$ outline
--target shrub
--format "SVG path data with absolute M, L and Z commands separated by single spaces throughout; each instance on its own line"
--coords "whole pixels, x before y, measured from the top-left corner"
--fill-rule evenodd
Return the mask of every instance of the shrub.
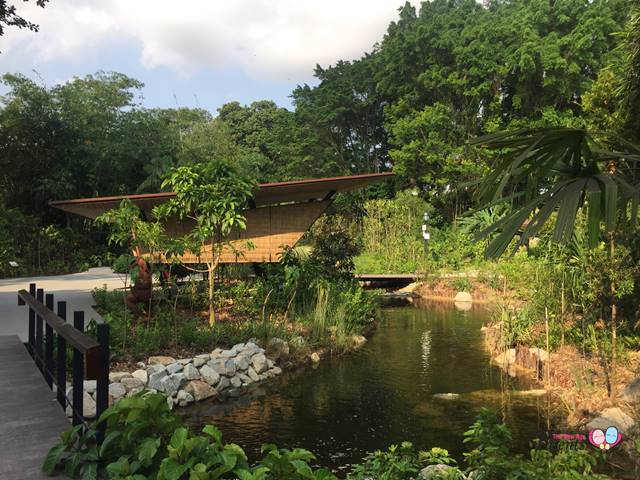
M 331 473 L 323 469 L 313 469 L 308 463 L 316 458 L 304 449 L 280 450 L 273 445 L 266 445 L 262 448 L 265 455 L 254 467 L 250 466 L 246 455 L 240 446 L 233 444 L 223 444 L 220 430 L 210 425 L 205 426 L 200 435 L 194 434 L 181 425 L 179 418 L 170 411 L 166 398 L 161 394 L 142 393 L 123 399 L 102 414 L 99 421 L 106 424 L 104 441 L 99 445 L 96 441 L 98 432 L 94 427 L 83 433 L 81 425 L 74 427 L 62 435 L 62 441 L 51 449 L 44 462 L 43 469 L 49 475 L 54 473 L 57 466 L 62 465 L 67 475 L 74 478 L 79 473 L 84 480 L 106 475 L 111 479 L 144 480 L 148 479 L 165 480 L 209 480 L 229 478 L 238 478 L 242 480 L 272 480 L 336 479 Z

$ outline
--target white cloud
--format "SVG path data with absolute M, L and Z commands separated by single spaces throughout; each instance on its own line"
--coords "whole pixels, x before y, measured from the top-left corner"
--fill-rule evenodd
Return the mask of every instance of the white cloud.
M 6 59 L 32 62 L 31 67 L 43 62 L 73 59 L 81 62 L 83 57 L 99 55 L 99 49 L 116 42 L 123 48 L 140 49 L 140 61 L 145 68 L 168 67 L 186 76 L 206 66 L 221 69 L 240 69 L 257 78 L 300 80 L 308 78 L 316 63 L 327 65 L 342 59 L 357 59 L 382 37 L 389 22 L 397 17 L 397 9 L 403 0 L 326 0 L 322 2 L 307 0 L 184 0 L 180 2 L 165 0 L 55 0 L 44 9 L 36 8 L 31 1 L 19 7 L 26 18 L 41 25 L 38 34 L 12 29 L 6 31 L 0 47 Z

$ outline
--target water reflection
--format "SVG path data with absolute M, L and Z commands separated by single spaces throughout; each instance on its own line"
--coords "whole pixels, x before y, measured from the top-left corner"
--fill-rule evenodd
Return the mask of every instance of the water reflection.
M 255 456 L 263 442 L 273 442 L 285 447 L 301 446 L 316 452 L 320 463 L 338 469 L 360 460 L 366 452 L 408 439 L 423 449 L 441 445 L 460 457 L 462 452 L 462 436 L 482 405 L 490 406 L 503 413 L 514 434 L 514 444 L 524 451 L 530 439 L 547 426 L 536 403 L 543 400 L 509 394 L 514 381 L 504 377 L 499 370 L 491 366 L 484 348 L 480 329 L 488 313 L 477 309 L 461 313 L 450 307 L 388 308 L 378 330 L 362 350 L 344 358 L 324 360 L 315 370 L 309 369 L 290 374 L 267 386 L 254 389 L 247 395 L 224 404 L 204 402 L 182 410 L 191 426 L 215 423 L 222 431 L 226 440 L 240 444 Z M 459 393 L 459 399 L 433 398 L 437 393 Z

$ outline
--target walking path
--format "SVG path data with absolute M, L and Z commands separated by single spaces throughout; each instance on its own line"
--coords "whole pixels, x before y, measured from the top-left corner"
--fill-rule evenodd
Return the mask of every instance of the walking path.
M 100 321 L 99 315 L 92 308 L 94 302 L 91 293 L 93 289 L 105 286 L 109 289 L 122 287 L 123 283 L 118 276 L 112 272 L 110 268 L 103 267 L 90 269 L 85 272 L 67 275 L 5 279 L 0 279 L 0 335 L 18 335 L 22 341 L 28 341 L 28 335 L 27 308 L 17 306 L 17 291 L 21 289 L 29 290 L 29 283 L 36 283 L 38 288 L 43 288 L 46 293 L 53 293 L 56 301 L 65 301 L 74 310 L 84 310 L 86 323 L 93 318 Z
M 41 467 L 48 451 L 59 439 L 61 433 L 71 427 L 64 411 L 47 385 L 41 373 L 17 336 L 0 336 L 0 478 L 4 480 L 24 480 L 49 478 L 41 472 Z

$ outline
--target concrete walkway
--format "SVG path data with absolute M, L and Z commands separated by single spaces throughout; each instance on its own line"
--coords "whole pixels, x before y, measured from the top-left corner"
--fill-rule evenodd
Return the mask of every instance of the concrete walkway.
M 67 275 L 5 279 L 0 279 L 0 335 L 18 335 L 23 342 L 28 340 L 28 315 L 26 307 L 18 307 L 17 302 L 17 291 L 21 289 L 29 290 L 29 283 L 36 283 L 38 288 L 43 288 L 46 293 L 53 293 L 56 301 L 67 301 L 69 311 L 81 310 L 85 311 L 85 319 L 87 323 L 93 318 L 101 322 L 100 316 L 92 309 L 94 302 L 91 292 L 94 288 L 99 288 L 105 286 L 109 289 L 120 288 L 124 286 L 122 280 L 107 267 L 89 269 L 85 272 Z

